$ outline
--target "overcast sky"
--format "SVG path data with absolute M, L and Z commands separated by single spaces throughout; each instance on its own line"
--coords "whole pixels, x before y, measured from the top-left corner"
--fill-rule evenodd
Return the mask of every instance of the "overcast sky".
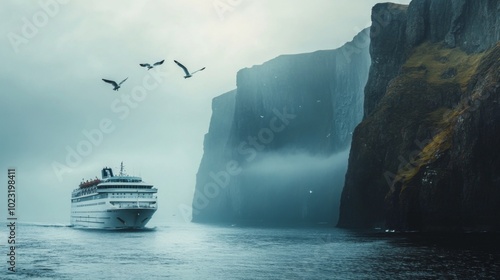
M 111 166 L 117 171 L 122 160 L 129 174 L 140 175 L 159 189 L 159 208 L 151 223 L 164 223 L 179 216 L 178 208 L 181 203 L 190 205 L 195 185 L 195 177 L 203 152 L 203 138 L 208 129 L 211 112 L 211 99 L 236 87 L 236 74 L 239 69 L 263 63 L 282 54 L 293 54 L 340 47 L 370 23 L 371 8 L 378 0 L 188 0 L 149 1 L 109 0 L 5 0 L 0 2 L 0 95 L 0 173 L 4 174 L 0 197 L 3 206 L 6 200 L 7 168 L 14 167 L 17 173 L 18 217 L 22 222 L 69 223 L 71 191 L 84 179 L 100 176 L 102 166 Z M 206 70 L 185 81 L 181 70 L 172 62 L 175 58 L 193 70 L 206 66 Z M 120 81 L 129 77 L 118 92 L 113 91 L 111 85 L 101 82 L 102 78 Z M 139 67 L 139 63 L 152 63 L 163 59 L 165 63 L 154 72 Z M 0 218 L 5 220 L 7 210 L 2 206 Z M 394 1 L 406 5 L 409 0 Z

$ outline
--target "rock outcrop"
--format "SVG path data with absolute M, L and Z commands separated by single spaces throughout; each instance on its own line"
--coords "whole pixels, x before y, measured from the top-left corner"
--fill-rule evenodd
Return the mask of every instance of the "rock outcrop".
M 341 205 L 338 227 L 363 228 L 384 227 L 401 230 L 444 231 L 463 230 L 500 230 L 500 172 L 500 151 L 497 144 L 500 139 L 500 24 L 500 2 L 488 0 L 413 0 L 408 7 L 391 4 L 378 4 L 373 9 L 370 52 L 373 60 L 365 93 L 365 119 L 355 128 Z M 394 58 L 387 52 L 392 49 Z
M 338 206 L 347 164 L 347 150 L 350 145 L 353 129 L 362 120 L 363 91 L 368 75 L 370 60 L 368 51 L 369 41 L 368 30 L 364 30 L 351 41 L 338 49 L 295 55 L 283 55 L 261 65 L 239 71 L 237 75 L 237 90 L 213 99 L 213 113 L 209 131 L 205 137 L 203 158 L 199 168 L 192 208 L 194 222 L 320 223 L 335 223 L 338 215 Z

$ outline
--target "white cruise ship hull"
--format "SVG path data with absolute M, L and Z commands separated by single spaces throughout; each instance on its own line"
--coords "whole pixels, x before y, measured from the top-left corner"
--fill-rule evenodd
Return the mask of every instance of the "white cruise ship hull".
M 112 209 L 102 210 L 92 210 L 87 208 L 87 209 L 79 211 L 73 211 L 71 218 L 71 224 L 75 227 L 101 229 L 139 229 L 144 228 L 157 209 L 131 208 Z

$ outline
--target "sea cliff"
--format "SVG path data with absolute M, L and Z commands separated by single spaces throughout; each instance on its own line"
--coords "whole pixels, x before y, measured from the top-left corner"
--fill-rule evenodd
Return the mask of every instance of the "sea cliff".
M 341 204 L 338 227 L 361 228 L 385 227 L 390 229 L 431 231 L 498 230 L 500 226 L 500 151 L 498 145 L 500 138 L 500 2 L 489 0 L 413 0 L 408 6 L 385 3 L 374 6 L 372 13 L 371 42 L 370 50 L 372 64 L 365 92 L 364 120 L 355 128 Z
M 335 50 L 324 50 L 311 53 L 280 56 L 263 64 L 240 70 L 237 74 L 237 89 L 214 99 L 212 105 L 213 115 L 204 142 L 204 153 L 197 176 L 196 186 L 192 205 L 194 222 L 302 223 L 324 223 L 335 224 L 338 216 L 338 209 L 347 163 L 348 150 L 354 128 L 362 120 L 363 102 L 363 90 L 367 80 L 370 63 L 368 30 L 364 29 L 350 42 Z

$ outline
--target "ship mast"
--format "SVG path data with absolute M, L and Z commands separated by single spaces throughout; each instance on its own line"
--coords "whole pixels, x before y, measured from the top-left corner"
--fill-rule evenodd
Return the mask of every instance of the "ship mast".
M 125 176 L 124 169 L 123 161 L 121 162 L 120 171 L 120 176 Z

